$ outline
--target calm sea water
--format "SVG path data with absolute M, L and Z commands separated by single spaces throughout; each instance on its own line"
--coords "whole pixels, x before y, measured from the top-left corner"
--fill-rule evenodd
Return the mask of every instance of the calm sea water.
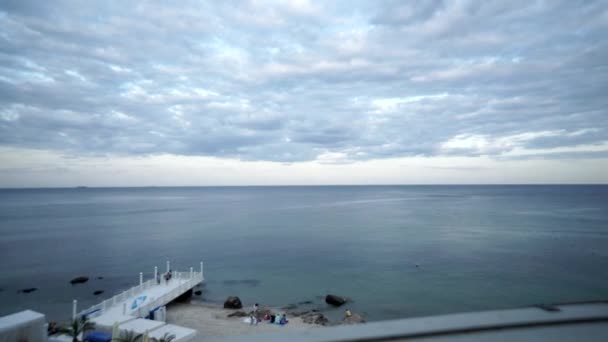
M 363 186 L 359 187 L 264 187 L 65 189 L 0 190 L 0 315 L 27 308 L 43 312 L 53 319 L 65 319 L 71 314 L 71 299 L 78 299 L 82 308 L 102 300 L 92 294 L 96 290 L 104 290 L 104 298 L 136 284 L 141 270 L 151 278 L 155 264 L 162 269 L 169 258 L 174 269 L 197 268 L 201 259 L 206 262 L 204 300 L 220 302 L 228 295 L 238 295 L 246 303 L 258 302 L 278 306 L 309 300 L 323 308 L 321 296 L 329 292 L 352 297 L 351 310 L 364 313 L 371 320 L 511 307 L 542 303 L 608 299 L 608 186 Z M 93 278 L 85 285 L 71 286 L 68 281 L 79 274 Z M 28 294 L 16 293 L 20 288 L 37 287 L 38 291 Z M 341 310 L 330 311 L 330 315 L 339 315 Z

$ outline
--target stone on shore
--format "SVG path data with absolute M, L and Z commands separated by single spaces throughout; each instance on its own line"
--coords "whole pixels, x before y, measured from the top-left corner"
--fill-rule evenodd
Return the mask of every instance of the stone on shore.
M 86 283 L 89 279 L 89 278 L 84 276 L 80 276 L 71 280 L 70 282 L 72 285 L 77 284 Z
M 240 299 L 238 297 L 234 296 L 229 296 L 224 303 L 224 308 L 231 309 L 241 309 L 242 307 L 242 303 Z
M 18 290 L 18 293 L 29 293 L 33 292 L 37 290 L 37 288 L 26 288 L 24 289 Z
M 235 311 L 235 312 L 228 314 L 227 317 L 245 317 L 249 316 L 249 314 L 243 311 Z
M 340 306 L 346 303 L 347 300 L 343 297 L 338 296 L 336 295 L 328 294 L 325 298 L 325 302 L 328 304 L 335 306 Z
M 193 293 L 198 296 L 202 295 L 202 291 L 200 290 L 198 290 Z
M 313 310 L 302 314 L 300 317 L 304 323 L 311 324 L 315 324 L 324 326 L 329 324 L 329 320 L 321 313 L 316 311 L 317 310 Z
M 356 324 L 365 323 L 365 320 L 361 315 L 354 313 L 349 317 L 344 317 L 340 323 L 345 325 Z
M 97 295 L 99 295 L 105 292 L 102 290 L 97 290 L 92 294 Z

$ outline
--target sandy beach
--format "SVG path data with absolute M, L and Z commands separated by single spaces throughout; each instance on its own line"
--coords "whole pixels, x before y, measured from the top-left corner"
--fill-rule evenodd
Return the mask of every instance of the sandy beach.
M 225 309 L 216 304 L 206 303 L 176 303 L 168 307 L 167 314 L 167 323 L 175 324 L 197 330 L 197 336 L 195 340 L 199 341 L 230 336 L 264 333 L 295 331 L 304 331 L 310 329 L 317 329 L 323 326 L 312 324 L 304 323 L 300 317 L 289 317 L 289 323 L 283 326 L 261 322 L 257 325 L 250 325 L 243 322 L 243 317 L 228 317 L 226 316 L 239 310 L 233 310 Z M 248 307 L 241 311 L 249 311 Z M 279 309 L 274 312 L 282 312 Z

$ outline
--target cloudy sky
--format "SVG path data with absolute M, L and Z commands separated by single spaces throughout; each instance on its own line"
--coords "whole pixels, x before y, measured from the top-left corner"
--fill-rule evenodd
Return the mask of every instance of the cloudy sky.
M 0 2 L 0 187 L 47 186 L 302 184 L 467 183 L 608 183 L 608 2 L 604 1 L 256 1 L 44 1 L 4 0 Z

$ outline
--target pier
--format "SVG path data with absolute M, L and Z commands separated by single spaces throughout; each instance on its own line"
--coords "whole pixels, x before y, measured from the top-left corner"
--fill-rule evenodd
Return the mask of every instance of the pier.
M 117 328 L 120 331 L 133 331 L 137 333 L 147 333 L 154 336 L 161 332 L 167 332 L 176 335 L 176 341 L 187 341 L 193 338 L 196 334 L 194 330 L 165 323 L 163 307 L 180 296 L 190 291 L 196 286 L 204 282 L 203 269 L 203 263 L 200 262 L 200 271 L 195 271 L 192 267 L 186 272 L 171 271 L 172 276 L 169 281 L 165 281 L 164 274 L 160 276 L 160 282 L 156 279 L 160 275 L 156 266 L 154 270 L 154 278 L 146 280 L 141 272 L 138 285 L 77 313 L 77 301 L 74 299 L 72 315 L 73 319 L 86 317 L 96 324 L 96 330 L 115 333 Z M 167 273 L 170 269 L 170 264 L 167 260 Z

